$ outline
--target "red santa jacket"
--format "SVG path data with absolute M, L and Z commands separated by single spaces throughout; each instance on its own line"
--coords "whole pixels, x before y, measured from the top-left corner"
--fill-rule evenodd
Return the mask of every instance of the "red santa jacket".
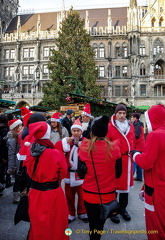
M 145 114 L 146 121 L 149 133 L 146 139 L 146 142 L 142 154 L 138 153 L 134 154 L 133 158 L 140 167 L 144 170 L 145 194 L 145 208 L 153 212 L 155 207 L 154 204 L 154 199 L 165 199 L 165 109 L 163 105 L 157 105 L 151 107 Z M 160 206 L 163 212 L 165 208 L 165 201 L 163 202 L 164 206 Z
M 134 128 L 132 124 L 130 124 L 126 134 L 124 135 L 117 127 L 115 123 L 116 116 L 112 116 L 108 128 L 108 132 L 107 137 L 111 140 L 109 141 L 113 141 L 117 139 L 121 142 L 120 143 L 119 145 L 122 157 L 121 165 L 121 174 L 117 179 L 116 177 L 116 182 L 117 192 L 125 193 L 129 192 L 130 188 L 130 186 L 133 186 L 133 166 L 131 158 L 129 154 L 131 150 L 134 150 Z
M 94 162 L 97 176 L 100 190 L 101 193 L 110 193 L 116 190 L 115 169 L 116 160 L 121 157 L 120 149 L 118 147 L 114 142 L 112 145 L 110 155 L 108 155 L 109 147 L 108 149 L 107 143 L 105 140 L 95 141 L 95 151 L 92 151 L 92 155 Z M 87 169 L 87 173 L 86 173 L 83 185 L 83 189 L 91 193 L 98 193 L 98 189 L 94 172 L 92 161 L 89 152 L 87 152 L 87 147 L 89 143 L 90 140 L 85 139 L 82 143 L 79 150 L 79 156 L 81 160 L 82 161 L 86 163 Z
M 31 188 L 28 195 L 29 203 L 29 213 L 31 225 L 29 235 L 29 240 L 46 240 L 44 239 L 51 240 L 53 239 L 62 240 L 60 239 L 67 240 L 70 238 L 65 235 L 64 231 L 68 226 L 68 212 L 66 200 L 64 193 L 60 185 L 58 188 L 46 191 L 42 191 Z M 36 158 L 32 157 L 30 153 L 27 154 L 26 164 L 28 175 L 35 181 L 40 182 L 38 183 L 51 182 L 63 179 L 66 175 L 67 168 L 65 158 L 63 153 L 55 149 L 45 149 L 39 158 L 39 161 L 35 173 L 33 174 L 34 165 Z

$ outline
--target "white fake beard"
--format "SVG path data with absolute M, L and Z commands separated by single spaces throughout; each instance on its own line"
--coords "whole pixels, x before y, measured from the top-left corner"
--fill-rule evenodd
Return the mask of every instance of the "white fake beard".
M 90 123 L 84 122 L 83 121 L 82 126 L 83 131 L 86 131 L 88 127 L 88 124 Z

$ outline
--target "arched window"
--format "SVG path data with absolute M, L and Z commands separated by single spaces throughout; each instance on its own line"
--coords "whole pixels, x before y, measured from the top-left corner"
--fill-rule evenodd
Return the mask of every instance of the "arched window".
M 162 78 L 163 74 L 163 68 L 161 64 L 157 63 L 154 68 L 154 73 L 157 79 L 158 79 Z
M 151 21 L 151 26 L 154 27 L 156 19 L 155 18 L 154 16 Z
M 145 53 L 146 55 L 145 46 L 144 42 L 141 42 L 140 45 L 140 49 L 139 53 L 140 51 L 140 55 L 145 55 Z
M 122 48 L 122 57 L 127 57 L 128 55 L 128 47 L 126 43 L 123 43 Z
M 154 55 L 158 54 L 162 52 L 163 52 L 164 48 L 163 42 L 161 41 L 159 40 L 161 39 L 157 39 L 154 41 L 153 50 Z
M 105 56 L 105 47 L 103 43 L 102 42 L 99 46 L 99 56 L 100 58 L 104 58 Z
M 159 20 L 159 27 L 162 27 L 163 20 L 162 16 Z
M 163 85 L 159 84 L 157 85 L 155 85 L 154 88 L 154 96 L 158 96 L 156 97 L 161 96 L 165 96 L 165 85 L 161 84 Z
M 140 66 L 140 76 L 145 76 L 146 74 L 146 68 L 143 62 Z
M 116 43 L 115 48 L 115 56 L 116 58 L 120 56 L 121 56 L 121 52 L 120 45 L 119 43 Z
M 95 58 L 99 57 L 98 56 L 98 49 L 97 44 L 93 44 L 92 46 L 93 50 L 95 53 Z

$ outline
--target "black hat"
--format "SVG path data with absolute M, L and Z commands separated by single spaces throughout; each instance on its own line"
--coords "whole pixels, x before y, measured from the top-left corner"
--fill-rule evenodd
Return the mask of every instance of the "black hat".
M 109 117 L 104 115 L 105 116 L 95 118 L 93 121 L 91 130 L 93 134 L 94 135 L 98 137 L 105 137 L 108 131 L 108 129 Z
M 123 111 L 127 112 L 127 110 L 126 106 L 122 104 L 118 104 L 115 109 L 115 114 L 119 111 Z
M 136 118 L 139 119 L 140 118 L 140 114 L 138 113 L 132 113 L 131 116 Z
M 4 114 L 0 114 L 0 123 L 5 124 L 9 123 L 8 122 L 7 116 Z
M 68 109 L 66 112 L 67 115 L 70 115 L 75 112 L 71 109 Z

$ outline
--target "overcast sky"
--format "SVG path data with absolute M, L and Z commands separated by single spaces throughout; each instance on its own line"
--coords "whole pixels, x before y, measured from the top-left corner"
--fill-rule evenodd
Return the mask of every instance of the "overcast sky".
M 93 8 L 98 8 L 117 7 L 128 6 L 130 1 L 131 0 L 82 0 L 84 1 L 76 0 L 64 0 L 65 4 L 65 9 L 68 10 L 71 5 L 72 5 L 74 9 Z M 19 10 L 31 10 L 33 9 L 43 11 L 57 10 L 61 10 L 62 6 L 63 0 L 19 0 L 19 4 L 20 6 Z M 147 3 L 149 1 L 147 0 L 137 0 L 137 1 L 139 5 L 143 5 Z

